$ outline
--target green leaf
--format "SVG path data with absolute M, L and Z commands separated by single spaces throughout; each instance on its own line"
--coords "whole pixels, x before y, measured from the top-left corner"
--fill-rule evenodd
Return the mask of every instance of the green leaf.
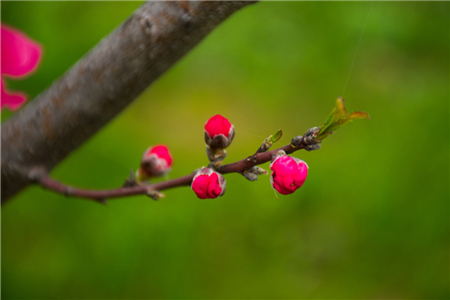
M 276 142 L 281 138 L 282 134 L 282 130 L 281 129 L 279 130 L 273 135 L 269 136 L 268 141 L 270 143 L 274 143 Z
M 335 107 L 326 120 L 322 126 L 318 134 L 318 136 L 320 136 L 329 131 L 328 129 L 336 123 L 342 118 L 346 116 L 347 112 L 344 105 L 344 99 L 340 98 L 338 98 L 335 103 Z
M 366 119 L 370 119 L 369 115 L 365 112 L 354 112 L 343 118 L 341 119 L 336 123 L 329 127 L 327 131 L 329 132 L 333 132 L 339 128 L 344 124 L 348 122 L 350 122 L 356 119 L 361 119 L 365 118 Z
M 317 135 L 316 139 L 322 140 L 339 128 L 344 124 L 351 121 L 355 119 L 370 119 L 369 113 L 359 111 L 348 114 L 346 109 L 344 105 L 344 99 L 338 98 L 336 101 L 335 107 L 324 123 L 321 127 Z

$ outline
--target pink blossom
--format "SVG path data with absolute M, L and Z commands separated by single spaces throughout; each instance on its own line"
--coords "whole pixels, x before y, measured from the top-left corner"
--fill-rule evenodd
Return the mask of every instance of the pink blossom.
M 6 106 L 12 110 L 18 109 L 25 101 L 27 96 L 21 92 L 11 92 L 7 89 L 4 77 L 8 77 L 16 79 L 26 77 L 35 71 L 41 57 L 42 49 L 40 45 L 18 30 L 6 25 L 1 24 L 1 107 Z
M 280 193 L 284 195 L 290 194 L 302 186 L 307 176 L 308 170 L 308 165 L 304 161 L 297 158 L 288 156 L 284 154 L 281 154 L 274 157 L 270 165 L 270 168 L 272 171 L 270 180 L 273 187 L 275 189 Z
M 205 140 L 206 144 L 212 149 L 223 149 L 228 147 L 231 143 L 234 137 L 235 133 L 234 127 L 229 121 L 229 120 L 218 114 L 209 119 L 206 123 L 204 128 Z
M 196 194 L 198 198 L 203 199 L 211 199 L 219 197 L 223 195 L 225 191 L 226 187 L 226 182 L 224 178 L 220 173 L 216 172 L 209 168 L 204 167 L 196 173 L 193 179 L 191 187 Z
M 157 145 L 148 148 L 144 153 L 142 157 L 140 167 L 138 171 L 137 176 L 139 180 L 145 179 L 156 176 L 162 176 L 169 172 L 171 168 L 173 161 L 172 157 L 167 146 L 163 145 Z

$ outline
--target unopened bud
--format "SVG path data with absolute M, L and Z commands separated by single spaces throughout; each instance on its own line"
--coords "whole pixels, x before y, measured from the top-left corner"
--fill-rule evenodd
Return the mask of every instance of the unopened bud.
M 171 155 L 168 149 L 165 145 L 155 145 L 157 146 L 150 147 L 145 151 L 141 160 L 140 168 L 138 170 L 136 174 L 137 181 L 144 180 L 152 177 L 165 175 L 166 173 L 170 171 L 173 160 Z
M 250 181 L 255 181 L 258 179 L 258 175 L 264 175 L 268 174 L 268 171 L 261 168 L 257 166 L 253 166 L 253 167 L 247 170 L 242 173 L 243 176 Z
M 321 143 L 321 140 L 317 140 L 316 137 L 320 129 L 321 128 L 315 127 L 308 129 L 306 133 L 303 138 L 305 144 L 308 145 Z
M 318 150 L 322 147 L 321 146 L 320 144 L 311 144 L 313 145 L 309 145 L 305 147 L 305 150 L 309 151 Z
M 296 190 L 303 185 L 308 173 L 308 165 L 304 161 L 294 157 L 288 156 L 284 154 L 280 154 L 273 157 L 270 167 L 272 171 L 270 179 L 273 188 L 283 195 L 287 195 L 292 193 Z
M 147 196 L 156 201 L 160 199 L 165 197 L 166 196 L 162 193 L 158 191 L 154 190 L 147 190 L 146 193 Z
M 209 168 L 204 167 L 196 173 L 193 179 L 191 186 L 192 190 L 194 191 L 198 198 L 203 199 L 211 199 L 219 197 L 223 195 L 225 191 L 226 187 L 226 182 L 224 178 L 220 173 L 216 172 Z
M 242 173 L 242 174 L 246 179 L 250 181 L 254 181 L 258 180 L 258 176 L 257 175 L 253 173 L 248 170 L 247 170 Z
M 218 114 L 210 118 L 206 123 L 204 129 L 205 141 L 208 146 L 212 149 L 223 149 L 228 147 L 231 143 L 234 137 L 235 133 L 234 127 L 229 121 L 229 120 Z
M 299 135 L 295 137 L 291 140 L 291 144 L 293 147 L 297 147 L 300 146 L 303 141 L 303 137 L 300 135 Z
M 248 170 L 252 171 L 251 172 L 257 175 L 267 175 L 268 173 L 268 171 L 264 169 L 257 166 L 254 166 Z

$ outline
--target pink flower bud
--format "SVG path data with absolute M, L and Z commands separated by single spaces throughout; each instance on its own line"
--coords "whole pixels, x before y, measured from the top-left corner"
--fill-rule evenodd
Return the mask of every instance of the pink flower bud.
M 304 161 L 294 157 L 288 156 L 285 154 L 275 155 L 270 165 L 270 169 L 274 172 L 271 173 L 270 181 L 274 189 L 275 189 L 280 193 L 284 195 L 290 194 L 302 186 L 307 176 L 308 170 L 308 165 Z
M 206 122 L 205 127 L 205 141 L 208 146 L 212 149 L 223 149 L 228 147 L 231 143 L 234 137 L 235 133 L 234 127 L 229 121 L 229 120 L 218 114 L 212 117 Z
M 40 45 L 20 31 L 8 26 L 4 24 L 1 24 L 1 98 L 1 107 L 6 106 L 13 111 L 18 108 L 26 101 L 26 94 L 19 92 L 12 92 L 7 89 L 4 77 L 7 76 L 14 78 L 22 78 L 32 73 L 36 68 L 42 55 L 42 50 Z
M 220 173 L 216 172 L 209 168 L 204 167 L 197 172 L 193 179 L 191 187 L 196 194 L 198 198 L 203 199 L 211 199 L 219 197 L 223 195 L 225 191 L 226 187 L 226 182 L 224 178 Z
M 165 175 L 169 171 L 170 171 L 173 160 L 171 155 L 168 149 L 165 145 L 157 145 L 148 148 L 144 153 L 141 162 L 140 167 L 137 173 L 137 179 L 144 179 L 156 176 L 161 176 Z

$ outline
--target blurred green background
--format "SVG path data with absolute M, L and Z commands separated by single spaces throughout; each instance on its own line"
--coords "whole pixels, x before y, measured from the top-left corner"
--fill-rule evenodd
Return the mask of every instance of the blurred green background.
M 227 191 L 223 198 L 200 201 L 189 188 L 166 190 L 166 198 L 156 202 L 142 196 L 113 200 L 106 206 L 83 200 L 62 196 L 31 186 L 2 207 L 2 295 L 4 299 L 213 298 L 407 298 L 449 299 L 449 2 L 373 2 L 350 2 L 262 2 L 242 9 L 232 16 L 147 90 L 127 109 L 53 170 L 52 175 L 63 182 L 86 188 L 111 188 L 121 185 L 131 169 L 136 169 L 143 151 L 150 145 L 161 143 L 170 146 L 174 159 L 174 167 L 169 177 L 176 178 L 206 164 L 202 125 L 217 112 L 227 117 L 236 126 L 236 137 L 229 149 L 228 163 L 243 158 L 258 148 L 264 138 L 282 127 L 284 135 L 278 145 L 287 144 L 292 137 L 322 123 L 343 91 L 362 31 L 367 22 L 344 95 L 349 112 L 359 110 L 370 112 L 372 120 L 356 120 L 325 140 L 320 151 L 294 153 L 309 164 L 309 176 L 303 187 L 290 196 L 275 195 L 267 175 L 252 183 L 237 174 L 226 175 Z M 23 81 L 8 81 L 9 88 L 24 91 L 32 98 L 47 87 L 139 6 L 139 2 L 1 2 L 2 21 L 23 30 L 46 48 L 39 72 Z M 5 110 L 2 115 L 3 123 L 11 114 Z

